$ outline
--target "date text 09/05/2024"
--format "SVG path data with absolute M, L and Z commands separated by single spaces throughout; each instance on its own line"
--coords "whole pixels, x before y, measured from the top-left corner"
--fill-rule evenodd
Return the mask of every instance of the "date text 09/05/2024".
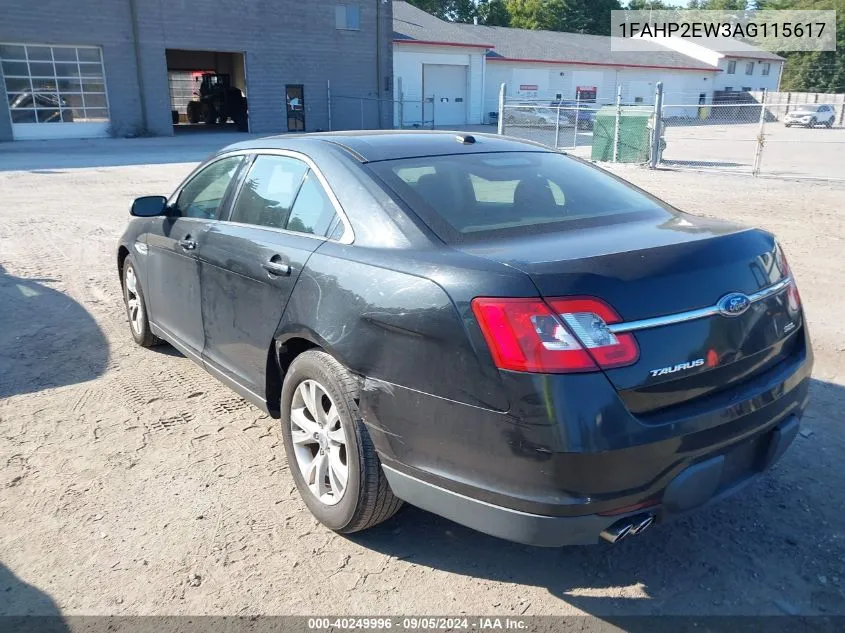
M 448 617 L 417 617 L 338 617 L 308 618 L 308 630 L 346 630 L 355 629 L 386 630 L 395 629 L 401 631 L 424 630 L 450 630 L 527 630 L 528 624 L 527 619 L 516 617 L 468 617 L 464 616 Z

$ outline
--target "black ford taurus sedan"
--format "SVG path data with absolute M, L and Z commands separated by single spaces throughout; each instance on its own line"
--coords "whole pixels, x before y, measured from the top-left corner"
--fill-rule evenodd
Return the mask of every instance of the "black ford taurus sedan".
M 117 263 L 133 337 L 143 347 L 166 340 L 258 407 L 279 418 L 291 474 L 308 508 L 327 527 L 344 534 L 370 527 L 394 515 L 403 500 L 478 530 L 515 541 L 550 546 L 615 541 L 734 491 L 774 464 L 794 438 L 807 401 L 812 354 L 798 291 L 781 248 L 770 233 L 688 215 L 588 163 L 528 142 L 484 134 L 367 132 L 265 138 L 228 146 L 199 166 L 171 196 L 136 199 L 117 254 Z

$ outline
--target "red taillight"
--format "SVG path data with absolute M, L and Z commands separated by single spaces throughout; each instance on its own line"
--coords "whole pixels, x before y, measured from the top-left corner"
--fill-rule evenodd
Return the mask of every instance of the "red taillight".
M 800 294 L 798 290 L 796 281 L 794 277 L 785 254 L 779 244 L 776 249 L 776 263 L 782 275 L 792 277 L 787 292 L 787 296 L 789 309 L 794 312 L 797 312 L 801 304 Z
M 477 298 L 472 301 L 472 308 L 487 342 L 496 366 L 502 369 L 540 373 L 559 373 L 593 371 L 631 364 L 638 359 L 638 347 L 632 334 L 612 334 L 606 325 L 620 321 L 619 316 L 605 303 L 597 299 L 586 297 L 569 298 L 538 299 Z

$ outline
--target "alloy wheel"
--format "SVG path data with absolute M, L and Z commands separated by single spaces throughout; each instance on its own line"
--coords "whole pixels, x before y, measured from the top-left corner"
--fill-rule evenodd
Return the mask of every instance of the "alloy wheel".
M 138 292 L 138 284 L 136 276 L 134 272 L 134 268 L 131 265 L 126 268 L 124 288 L 125 292 L 125 299 L 131 326 L 138 335 L 141 335 L 143 331 L 143 303 Z
M 349 475 L 346 437 L 337 406 L 323 386 L 315 380 L 306 379 L 297 386 L 292 399 L 290 417 L 291 433 L 297 465 L 310 491 L 322 504 L 335 505 L 340 501 L 346 489 Z

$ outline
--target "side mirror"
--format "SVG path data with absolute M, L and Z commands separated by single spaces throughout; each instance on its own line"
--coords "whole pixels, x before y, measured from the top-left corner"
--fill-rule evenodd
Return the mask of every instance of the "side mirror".
M 167 206 L 167 198 L 163 196 L 146 196 L 135 199 L 130 210 L 130 215 L 137 217 L 152 217 L 164 214 Z

